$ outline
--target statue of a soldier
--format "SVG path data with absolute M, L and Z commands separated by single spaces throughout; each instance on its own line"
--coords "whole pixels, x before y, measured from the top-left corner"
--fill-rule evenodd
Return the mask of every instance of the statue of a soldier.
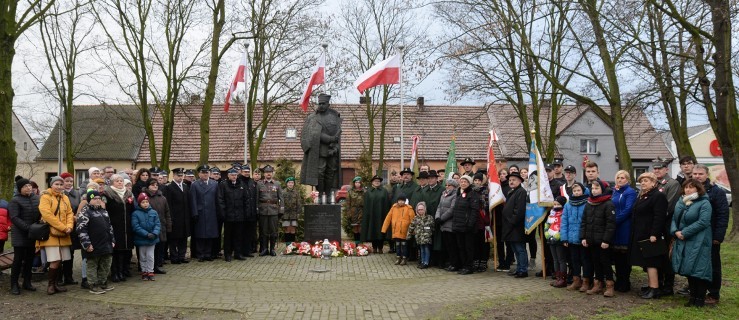
M 337 189 L 340 165 L 340 150 L 341 118 L 338 112 L 330 108 L 330 95 L 320 94 L 318 98 L 319 102 L 317 110 L 306 118 L 301 135 L 301 144 L 304 154 L 301 169 L 301 183 L 317 187 L 316 191 L 328 194 L 333 189 Z

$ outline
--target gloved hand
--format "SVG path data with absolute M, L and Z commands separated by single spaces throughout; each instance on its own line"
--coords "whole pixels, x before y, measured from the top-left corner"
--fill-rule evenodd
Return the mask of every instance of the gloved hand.
M 435 221 L 436 224 L 438 225 L 442 224 L 442 220 L 440 218 L 436 218 Z
M 147 236 L 148 239 L 155 239 L 156 237 L 156 235 L 152 233 L 148 233 Z

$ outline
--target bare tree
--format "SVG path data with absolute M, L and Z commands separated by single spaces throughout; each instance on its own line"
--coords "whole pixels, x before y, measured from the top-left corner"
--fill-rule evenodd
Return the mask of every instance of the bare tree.
M 108 70 L 125 95 L 139 107 L 144 123 L 143 125 L 148 137 L 148 146 L 152 165 L 167 169 L 170 156 L 175 111 L 183 88 L 194 74 L 207 47 L 204 42 L 199 44 L 191 39 L 191 33 L 200 23 L 198 12 L 200 1 L 194 0 L 181 1 L 171 0 L 106 0 L 96 2 L 93 7 L 96 16 L 107 38 L 108 50 L 99 52 L 101 60 L 120 62 L 107 64 Z M 162 118 L 162 144 L 157 147 L 152 120 L 156 113 Z
M 736 88 L 734 84 L 732 65 L 732 30 L 732 19 L 736 14 L 736 4 L 728 0 L 705 0 L 701 3 L 710 12 L 711 26 L 702 26 L 695 23 L 679 9 L 679 2 L 668 0 L 649 0 L 656 8 L 668 15 L 683 27 L 690 34 L 695 50 L 692 60 L 697 71 L 696 77 L 700 88 L 700 103 L 705 109 L 722 151 L 727 174 L 730 185 L 739 186 L 739 113 L 736 102 Z M 705 58 L 707 42 L 712 45 L 714 52 L 710 55 L 712 62 Z M 739 233 L 739 224 L 735 223 L 730 234 L 730 238 L 736 238 Z M 733 217 L 736 222 L 739 217 L 739 211 L 734 210 Z
M 403 76 L 404 88 L 411 88 L 422 81 L 437 67 L 436 63 L 428 60 L 432 53 L 431 40 L 428 35 L 428 26 L 420 15 L 417 15 L 421 1 L 395 0 L 363 0 L 342 3 L 341 14 L 338 18 L 337 33 L 342 37 L 337 41 L 338 51 L 334 56 L 336 70 L 332 75 L 335 86 L 346 88 L 365 71 L 381 61 L 398 53 L 403 46 Z M 370 159 L 380 159 L 377 172 L 382 172 L 384 166 L 386 126 L 389 120 L 397 116 L 389 114 L 387 106 L 390 100 L 399 98 L 399 87 L 395 85 L 386 85 L 365 91 L 365 111 L 369 126 L 367 142 L 362 141 Z M 379 135 L 378 154 L 375 153 L 377 135 Z M 380 128 L 377 132 L 378 119 Z
M 25 7 L 18 8 L 21 1 L 15 0 L 3 1 L 0 7 L 0 47 L 0 150 L 4 150 L 0 154 L 0 197 L 10 199 L 13 194 L 13 179 L 16 171 L 17 155 L 15 151 L 15 144 L 12 134 L 13 105 L 14 91 L 12 81 L 12 70 L 15 53 L 16 40 L 27 30 L 41 19 L 46 12 L 54 5 L 55 1 L 51 0 L 44 2 L 40 0 L 29 1 Z
M 304 85 L 307 72 L 317 55 L 316 48 L 320 42 L 319 31 L 319 22 L 312 10 L 321 2 L 317 0 L 293 0 L 287 1 L 265 0 L 250 0 L 245 5 L 244 12 L 248 12 L 247 29 L 253 39 L 249 41 L 251 50 L 247 65 L 250 75 L 247 79 L 246 110 L 246 125 L 249 160 L 252 167 L 258 166 L 258 157 L 269 123 L 283 111 L 294 111 L 286 109 L 286 104 L 298 100 Z

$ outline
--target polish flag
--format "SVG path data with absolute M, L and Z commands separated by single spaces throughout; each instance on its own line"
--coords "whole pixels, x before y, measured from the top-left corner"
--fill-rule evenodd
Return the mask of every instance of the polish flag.
M 354 85 L 362 95 L 366 89 L 376 86 L 381 85 L 398 84 L 400 79 L 401 63 L 400 54 L 397 54 L 389 58 L 380 62 L 361 75 L 354 83 Z
M 239 65 L 237 71 L 227 92 L 224 105 L 224 112 L 228 113 L 231 99 L 231 95 L 237 90 L 238 84 L 239 82 L 245 85 L 246 67 L 247 59 L 246 52 L 244 52 L 243 56 Z
M 312 73 L 312 75 L 302 96 L 300 102 L 300 106 L 304 112 L 308 110 L 309 101 L 313 90 L 313 86 L 325 83 L 324 82 L 325 70 L 325 56 L 326 55 L 322 54 L 319 59 Z

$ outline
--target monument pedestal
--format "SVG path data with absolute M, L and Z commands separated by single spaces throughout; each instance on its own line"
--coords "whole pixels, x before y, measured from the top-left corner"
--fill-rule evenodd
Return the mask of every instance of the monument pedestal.
M 304 207 L 304 238 L 306 242 L 312 243 L 326 239 L 330 241 L 336 241 L 341 242 L 341 234 L 342 228 L 341 223 L 342 219 L 341 214 L 341 205 L 337 204 L 306 204 Z

